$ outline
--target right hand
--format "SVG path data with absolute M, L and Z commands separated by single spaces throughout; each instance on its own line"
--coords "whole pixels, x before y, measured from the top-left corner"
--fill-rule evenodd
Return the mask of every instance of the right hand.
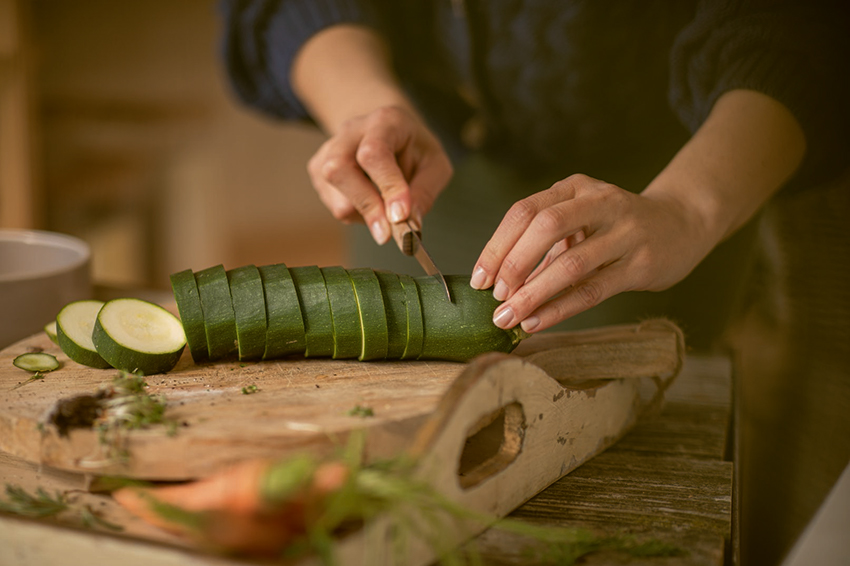
M 322 201 L 336 219 L 346 223 L 365 222 L 376 242 L 382 245 L 391 238 L 390 224 L 409 219 L 421 227 L 421 216 L 429 211 L 438 195 L 446 186 L 453 173 L 452 166 L 440 143 L 420 119 L 407 110 L 397 106 L 386 106 L 347 121 L 325 142 L 308 162 L 308 171 L 313 185 Z

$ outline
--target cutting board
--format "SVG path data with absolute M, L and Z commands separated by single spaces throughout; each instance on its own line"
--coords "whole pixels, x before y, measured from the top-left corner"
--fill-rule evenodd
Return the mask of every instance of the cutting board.
M 449 362 L 363 362 L 296 358 L 250 363 L 229 362 L 195 365 L 187 352 L 171 373 L 148 376 L 149 393 L 163 395 L 167 402 L 166 416 L 179 424 L 171 436 L 167 427 L 158 425 L 126 434 L 124 441 L 131 457 L 123 462 L 109 461 L 95 431 L 88 429 L 71 429 L 65 437 L 54 427 L 41 424 L 59 400 L 92 393 L 111 380 L 118 372 L 88 368 L 71 361 L 42 332 L 0 351 L 0 449 L 24 460 L 68 471 L 94 475 L 119 475 L 150 480 L 182 480 L 203 477 L 228 464 L 255 457 L 280 457 L 303 450 L 325 455 L 342 448 L 352 430 L 367 431 L 366 460 L 395 455 L 408 448 L 432 417 L 444 408 L 449 393 L 459 400 L 468 396 L 451 389 L 461 375 L 478 365 Z M 680 333 L 671 324 L 648 324 L 600 328 L 588 331 L 542 334 L 526 340 L 507 360 L 522 361 L 512 379 L 522 386 L 530 370 L 549 387 L 538 408 L 524 410 L 524 423 L 564 418 L 562 399 L 590 407 L 603 390 L 625 390 L 617 402 L 581 419 L 618 422 L 590 443 L 601 450 L 633 423 L 641 399 L 637 379 L 616 379 L 675 375 L 683 354 Z M 15 356 L 35 349 L 55 354 L 62 366 L 42 379 L 23 384 L 30 374 L 11 365 Z M 483 421 L 473 420 L 464 431 L 454 433 L 472 437 L 471 428 L 484 428 Z M 489 407 L 474 419 L 492 419 L 497 407 Z M 353 414 L 357 408 L 370 409 L 372 416 Z M 575 436 L 563 440 L 574 444 Z M 555 449 L 562 438 L 555 438 Z

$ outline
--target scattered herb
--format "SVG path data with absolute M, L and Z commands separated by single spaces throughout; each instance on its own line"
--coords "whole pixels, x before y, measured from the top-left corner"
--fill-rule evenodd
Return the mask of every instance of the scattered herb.
M 14 390 L 24 386 L 34 381 L 44 379 L 44 375 L 39 372 L 35 372 L 30 378 L 26 380 L 15 385 L 15 386 L 10 389 Z
M 242 393 L 246 395 L 257 393 L 260 389 L 254 384 L 250 384 L 250 385 L 243 387 L 242 388 Z
M 358 404 L 346 413 L 350 416 L 370 417 L 374 416 L 374 412 L 372 408 L 367 406 L 362 406 Z
M 104 519 L 87 505 L 73 505 L 63 493 L 57 492 L 53 495 L 49 494 L 44 488 L 38 487 L 33 495 L 29 493 L 21 487 L 10 484 L 5 485 L 6 501 L 0 499 L 0 512 L 10 513 L 36 519 L 61 518 L 66 521 L 79 524 L 87 528 L 102 528 L 118 532 L 124 528 Z

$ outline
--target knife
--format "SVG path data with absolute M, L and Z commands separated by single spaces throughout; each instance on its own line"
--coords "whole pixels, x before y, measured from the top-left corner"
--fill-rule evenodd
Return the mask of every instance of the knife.
M 452 301 L 448 286 L 444 277 L 423 245 L 422 240 L 421 231 L 416 229 L 409 221 L 410 220 L 392 224 L 392 229 L 394 238 L 399 248 L 405 255 L 414 257 L 428 275 L 433 276 L 438 280 L 445 291 L 448 301 Z

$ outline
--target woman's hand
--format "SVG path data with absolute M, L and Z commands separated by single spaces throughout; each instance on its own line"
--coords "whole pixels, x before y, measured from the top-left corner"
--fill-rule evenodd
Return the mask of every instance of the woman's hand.
M 505 329 L 520 323 L 526 332 L 537 332 L 590 308 L 619 292 L 635 290 L 663 291 L 684 278 L 720 242 L 736 231 L 795 173 L 805 154 L 806 138 L 798 122 L 786 107 L 762 93 L 736 89 L 722 95 L 701 127 L 651 183 L 638 195 L 606 183 L 576 174 L 520 202 L 510 210 L 483 251 L 473 271 L 472 286 L 479 289 L 494 286 L 494 297 L 505 302 L 494 312 L 494 323 Z
M 683 279 L 707 254 L 715 243 L 707 236 L 700 217 L 672 199 L 660 199 L 633 194 L 613 185 L 581 175 L 573 175 L 548 189 L 518 202 L 509 211 L 478 259 L 473 273 L 472 286 L 478 288 L 494 286 L 493 295 L 504 302 L 494 313 L 494 323 L 506 329 L 520 323 L 527 333 L 542 330 L 594 306 L 620 292 L 634 290 L 663 290 Z
M 387 106 L 345 121 L 308 162 L 308 171 L 313 185 L 321 200 L 337 219 L 347 223 L 365 221 L 375 241 L 382 245 L 391 237 L 390 224 L 411 218 L 416 224 L 421 224 L 421 215 L 428 212 L 437 196 L 445 187 L 452 175 L 452 166 L 440 143 L 424 124 L 408 110 L 397 106 Z

